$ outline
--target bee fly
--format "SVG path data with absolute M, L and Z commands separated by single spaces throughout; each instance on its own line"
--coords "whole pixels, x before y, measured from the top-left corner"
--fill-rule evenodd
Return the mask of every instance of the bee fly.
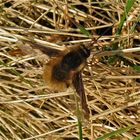
M 86 59 L 90 56 L 90 50 L 89 48 L 84 46 L 84 45 L 70 47 L 69 50 L 67 47 L 66 49 L 62 51 L 54 48 L 44 46 L 40 44 L 27 40 L 23 40 L 24 43 L 26 43 L 30 44 L 30 47 L 28 45 L 28 47 L 24 45 L 25 46 L 20 46 L 21 51 L 25 53 L 25 54 L 31 52 L 30 48 L 31 46 L 31 48 L 39 50 L 44 54 L 45 54 L 50 57 L 50 60 L 44 65 L 43 74 L 43 78 L 45 81 L 49 89 L 55 91 L 65 91 L 72 83 L 76 74 L 81 71 L 84 67 L 86 63 Z
M 50 89 L 52 89 L 56 91 L 63 91 L 71 85 L 73 80 L 74 76 L 83 69 L 86 63 L 86 59 L 90 56 L 90 50 L 86 48 L 86 47 L 82 45 L 83 46 L 77 46 L 70 49 L 69 52 L 65 51 L 64 51 L 63 55 L 61 55 L 51 59 L 45 66 L 44 68 L 44 72 L 43 76 L 46 82 Z
M 40 44 L 36 43 L 32 41 L 27 40 L 23 40 L 23 42 L 29 44 L 30 46 L 20 46 L 21 52 L 28 54 L 28 49 L 29 49 L 31 53 L 31 50 L 28 48 L 32 47 L 31 48 L 39 50 L 44 54 L 50 57 L 50 59 L 44 66 L 43 74 L 43 78 L 45 81 L 47 85 L 47 86 L 50 90 L 59 92 L 60 91 L 64 91 L 69 87 L 72 85 L 73 85 L 80 98 L 81 103 L 83 110 L 86 114 L 86 118 L 90 117 L 89 116 L 89 110 L 87 106 L 86 99 L 83 86 L 81 74 L 82 69 L 85 67 L 87 58 L 90 56 L 90 48 L 83 45 L 75 46 L 72 47 L 68 49 L 63 50 L 63 51 L 56 49 L 44 46 Z
M 87 58 L 90 56 L 90 51 L 92 50 L 91 45 L 95 42 L 94 40 L 86 46 L 82 45 L 78 46 L 74 46 L 69 49 L 70 50 L 64 49 L 66 50 L 62 51 L 48 47 L 44 46 L 34 42 L 27 40 L 23 40 L 23 42 L 30 44 L 33 49 L 37 49 L 48 56 L 51 57 L 50 61 L 44 66 L 43 77 L 45 81 L 47 84 L 48 88 L 54 91 L 62 91 L 66 90 L 69 86 L 73 84 L 74 88 L 75 88 L 77 93 L 79 94 L 82 107 L 86 114 L 85 118 L 89 118 L 89 110 L 87 105 L 86 100 L 82 78 L 81 72 L 84 67 L 86 63 Z M 104 34 L 106 33 L 108 29 L 105 32 L 97 38 L 96 41 Z M 112 27 L 114 25 L 113 23 Z M 54 39 L 55 41 L 57 40 L 55 39 Z M 22 51 L 22 46 L 21 49 Z

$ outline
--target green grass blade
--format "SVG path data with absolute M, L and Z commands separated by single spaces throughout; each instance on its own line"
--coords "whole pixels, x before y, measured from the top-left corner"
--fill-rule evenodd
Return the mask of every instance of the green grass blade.
M 133 127 L 125 127 L 127 128 L 122 128 L 118 130 L 112 132 L 104 135 L 104 136 L 101 137 L 96 139 L 97 140 L 104 140 L 108 138 L 110 138 L 116 135 L 121 134 L 127 131 L 131 128 Z
M 79 135 L 79 140 L 82 140 L 83 139 L 82 132 L 82 126 L 81 115 L 79 106 L 78 102 L 77 95 L 73 96 L 75 97 L 76 106 L 76 110 L 77 114 L 78 124 L 77 123 L 78 127 Z
M 75 25 L 80 29 L 81 33 L 82 33 L 87 36 L 90 36 L 91 35 L 88 30 L 85 29 L 82 25 L 78 24 Z
M 135 70 L 138 72 L 140 72 L 140 66 L 136 65 L 134 65 L 133 68 Z
M 140 140 L 140 135 L 136 137 L 132 140 Z
M 121 20 L 116 33 L 118 36 L 120 34 L 124 23 L 129 12 L 135 1 L 136 0 L 127 0 L 126 7 L 125 5 L 123 16 L 122 14 Z
M 84 139 L 82 137 L 82 125 L 81 118 L 78 117 L 78 123 L 79 135 L 79 140 L 80 140 Z

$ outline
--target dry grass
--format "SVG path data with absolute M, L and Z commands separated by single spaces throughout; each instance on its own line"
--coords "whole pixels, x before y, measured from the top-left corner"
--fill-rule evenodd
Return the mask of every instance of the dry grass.
M 86 139 L 92 139 L 92 140 L 118 129 L 129 126 L 133 126 L 133 128 L 111 139 L 118 140 L 124 139 L 122 140 L 132 139 L 140 133 L 140 106 L 140 74 L 139 76 L 140 55 L 139 50 L 134 49 L 140 46 L 140 37 L 138 33 L 140 30 L 138 26 L 135 26 L 138 20 L 140 8 L 139 0 L 136 1 L 128 15 L 127 19 L 123 27 L 120 35 L 115 34 L 120 20 L 120 16 L 123 13 L 125 4 L 122 0 L 118 3 L 113 0 L 104 0 L 104 2 L 90 2 L 90 0 L 86 2 L 82 2 L 74 0 L 67 1 L 57 0 L 46 1 L 44 0 L 37 1 L 33 0 L 2 0 L 0 3 L 0 85 L 0 139 L 6 140 L 13 139 L 17 140 L 24 139 L 52 140 L 57 139 L 78 139 L 78 135 L 77 120 L 75 108 L 76 104 L 74 98 L 74 92 L 72 88 L 65 92 L 54 93 L 48 90 L 42 78 L 42 63 L 35 54 L 24 55 L 12 55 L 9 53 L 19 47 L 19 41 L 24 38 L 32 39 L 42 43 L 50 44 L 61 49 L 68 45 L 72 45 L 82 43 L 86 43 L 92 40 L 84 34 L 74 25 L 73 21 L 82 24 L 92 35 L 96 39 L 99 35 L 97 31 L 103 33 L 108 27 L 113 33 L 109 33 L 103 36 L 94 44 L 92 52 L 87 65 L 83 72 L 83 79 L 87 100 L 88 106 L 90 110 L 90 120 L 86 121 L 83 117 L 83 137 Z M 113 46 L 115 43 L 120 47 L 116 48 L 124 50 L 121 55 L 119 55 L 104 57 L 100 57 L 103 56 L 113 54 Z M 49 40 L 51 35 L 57 35 L 61 35 L 60 40 L 50 42 Z M 104 52 L 102 54 L 94 55 L 97 51 L 101 51 L 104 50 L 112 50 L 112 53 Z M 110 27 L 114 24 L 113 28 Z

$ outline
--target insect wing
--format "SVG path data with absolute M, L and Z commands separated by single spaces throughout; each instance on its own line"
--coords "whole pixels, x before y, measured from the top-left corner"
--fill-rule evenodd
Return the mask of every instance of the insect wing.
M 29 53 L 30 51 L 37 50 L 41 51 L 42 53 L 48 55 L 49 57 L 58 56 L 59 56 L 63 54 L 62 50 L 57 49 L 46 46 L 38 43 L 27 40 L 22 42 L 26 43 L 26 45 L 22 46 L 24 45 L 21 46 L 20 44 L 20 49 L 26 53 L 26 52 Z M 27 45 L 28 43 L 28 47 L 27 49 Z
M 89 116 L 89 110 L 87 105 L 86 98 L 85 94 L 84 87 L 82 79 L 82 75 L 81 72 L 78 72 L 75 76 L 73 80 L 73 85 L 76 90 L 76 91 L 78 94 L 80 98 L 80 103 L 81 101 L 82 108 L 85 112 L 84 111 L 84 115 L 88 120 Z

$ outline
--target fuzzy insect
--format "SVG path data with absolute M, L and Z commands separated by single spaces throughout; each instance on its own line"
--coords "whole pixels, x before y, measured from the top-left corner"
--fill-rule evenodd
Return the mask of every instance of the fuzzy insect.
M 81 71 L 84 67 L 86 63 L 86 59 L 90 56 L 90 50 L 88 49 L 84 46 L 76 46 L 69 50 L 69 52 L 65 51 L 64 50 L 63 54 L 59 55 L 58 56 L 53 58 L 46 64 L 44 68 L 44 72 L 43 76 L 49 88 L 54 90 L 57 91 L 63 91 L 71 85 L 74 79 L 75 75 Z
M 68 48 L 62 51 L 60 50 L 44 46 L 40 44 L 27 40 L 25 42 L 25 40 L 22 42 L 29 44 L 31 48 L 40 50 L 42 53 L 50 57 L 50 60 L 46 63 L 44 65 L 43 74 L 43 78 L 45 81 L 48 88 L 53 91 L 57 92 L 64 91 L 69 87 L 72 85 L 76 90 L 80 98 L 81 104 L 83 109 L 85 113 L 87 118 L 88 118 L 89 114 L 89 110 L 87 106 L 86 99 L 84 91 L 84 85 L 83 87 L 81 72 L 83 69 L 85 67 L 87 58 L 90 56 L 90 48 L 83 45 L 75 46 L 72 47 L 68 49 Z M 22 51 L 28 51 L 24 46 L 20 49 L 22 49 Z M 29 45 L 28 48 L 29 50 Z

